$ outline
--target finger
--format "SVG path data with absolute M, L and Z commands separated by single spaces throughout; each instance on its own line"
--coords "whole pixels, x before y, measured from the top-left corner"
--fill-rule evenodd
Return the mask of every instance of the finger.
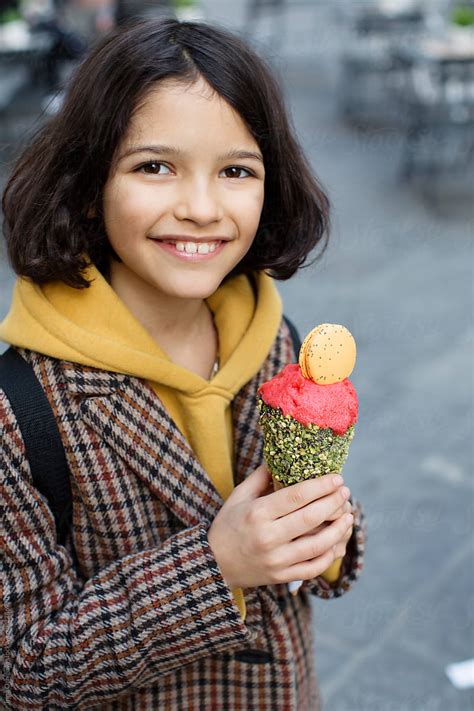
M 346 555 L 347 549 L 347 540 L 346 540 L 336 545 L 335 550 L 335 557 L 338 558 L 342 558 Z
M 334 549 L 334 556 L 335 560 L 339 560 L 344 558 L 346 554 L 346 546 L 343 544 L 338 544 Z
M 337 558 L 342 558 L 346 555 L 347 547 L 348 542 L 352 535 L 352 528 L 350 528 L 348 532 L 336 545 L 335 553 Z
M 350 493 L 347 487 L 342 487 L 332 493 L 309 504 L 308 505 L 273 522 L 273 533 L 276 543 L 283 543 L 307 533 L 331 517 L 345 502 Z
M 278 576 L 277 582 L 288 582 L 294 580 L 309 580 L 322 574 L 329 568 L 336 558 L 335 557 L 334 549 L 331 549 L 323 555 L 313 560 L 298 564 L 292 566 L 283 570 Z
M 272 483 L 272 479 L 271 474 L 266 464 L 264 463 L 256 469 L 242 482 L 236 487 L 231 494 L 235 502 L 258 498 L 260 496 L 268 492 L 269 487 Z
M 300 538 L 307 537 L 315 534 L 322 530 L 331 524 L 331 522 L 329 521 L 325 521 L 315 528 L 299 537 Z
M 347 544 L 347 543 L 351 538 L 353 534 L 353 526 L 351 526 L 348 530 L 343 539 L 344 543 Z
M 336 519 L 341 517 L 339 516 L 333 519 L 329 518 L 329 519 L 323 522 L 318 526 L 299 537 L 300 538 L 313 535 L 331 524 L 333 520 L 338 520 Z M 348 540 L 352 534 L 352 526 L 346 535 Z M 340 515 L 344 515 L 344 513 L 350 513 L 353 507 L 349 507 L 349 509 Z
M 274 519 L 284 516 L 305 506 L 317 499 L 328 495 L 340 488 L 343 483 L 341 475 L 327 475 L 307 480 L 286 487 L 275 492 L 271 497 L 272 514 Z
M 339 544 L 352 524 L 353 518 L 351 514 L 347 514 L 342 518 L 335 521 L 314 535 L 301 537 L 280 548 L 278 552 L 278 556 L 280 565 L 289 566 L 315 559 L 326 554 L 330 550 Z
M 327 520 L 330 521 L 335 520 L 346 513 L 350 513 L 352 510 L 352 506 L 350 502 L 346 501 L 341 507 L 330 516 L 329 516 Z
M 335 550 L 335 554 L 336 558 L 343 558 L 346 554 L 348 541 L 349 541 L 352 535 L 353 531 L 353 527 L 351 526 L 346 534 L 340 542 L 336 545 Z

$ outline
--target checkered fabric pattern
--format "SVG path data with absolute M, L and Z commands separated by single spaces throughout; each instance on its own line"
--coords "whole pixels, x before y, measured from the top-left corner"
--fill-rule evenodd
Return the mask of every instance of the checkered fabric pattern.
M 305 582 L 299 594 L 293 598 L 284 584 L 245 589 L 247 615 L 244 623 L 208 544 L 207 530 L 224 502 L 153 390 L 140 379 L 54 359 L 23 349 L 20 354 L 33 365 L 55 413 L 71 471 L 73 500 L 73 524 L 65 547 L 57 545 L 54 520 L 45 500 L 33 486 L 20 432 L 6 397 L 0 390 L 0 419 L 2 424 L 0 522 L 2 541 L 2 707 L 18 711 L 81 709 L 160 711 L 234 711 L 317 711 L 320 707 L 313 653 L 309 593 L 322 598 L 338 597 L 349 589 L 362 570 L 365 526 L 360 506 L 354 501 L 355 525 L 340 579 L 334 588 L 320 578 Z M 261 369 L 233 399 L 236 486 L 262 462 L 263 445 L 255 399 L 257 388 L 295 358 L 287 325 L 283 324 Z

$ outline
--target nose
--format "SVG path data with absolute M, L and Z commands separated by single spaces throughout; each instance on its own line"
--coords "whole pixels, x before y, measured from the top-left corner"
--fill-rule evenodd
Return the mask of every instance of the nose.
M 223 207 L 219 199 L 218 188 L 209 184 L 207 180 L 198 180 L 190 181 L 182 185 L 176 203 L 174 212 L 177 220 L 190 220 L 201 226 L 203 226 L 221 220 L 224 214 Z

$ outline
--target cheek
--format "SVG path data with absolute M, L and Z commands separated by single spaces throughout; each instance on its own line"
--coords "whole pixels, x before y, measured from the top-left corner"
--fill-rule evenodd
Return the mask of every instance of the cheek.
M 258 225 L 263 207 L 264 199 L 264 193 L 263 189 L 253 191 L 249 193 L 234 195 L 233 210 L 236 220 L 240 223 L 242 229 L 249 231 L 255 231 Z
M 105 222 L 107 230 L 113 233 L 121 232 L 126 225 L 128 232 L 132 227 L 141 228 L 146 228 L 148 223 L 156 216 L 157 203 L 151 197 L 145 188 L 136 189 L 136 187 L 119 183 L 104 191 L 104 212 Z
M 249 227 L 254 235 L 256 233 L 259 224 L 264 202 L 264 195 L 262 190 L 260 195 L 256 195 L 249 210 L 249 222 L 251 219 L 251 224 Z

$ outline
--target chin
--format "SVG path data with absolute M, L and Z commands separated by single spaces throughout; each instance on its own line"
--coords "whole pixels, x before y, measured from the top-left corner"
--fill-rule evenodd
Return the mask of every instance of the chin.
M 168 293 L 180 298 L 187 299 L 205 299 L 209 297 L 217 290 L 225 276 L 226 275 L 220 275 L 215 277 L 210 275 L 202 275 L 201 278 L 197 279 L 191 285 L 189 282 L 183 281 L 183 283 L 175 283 Z

